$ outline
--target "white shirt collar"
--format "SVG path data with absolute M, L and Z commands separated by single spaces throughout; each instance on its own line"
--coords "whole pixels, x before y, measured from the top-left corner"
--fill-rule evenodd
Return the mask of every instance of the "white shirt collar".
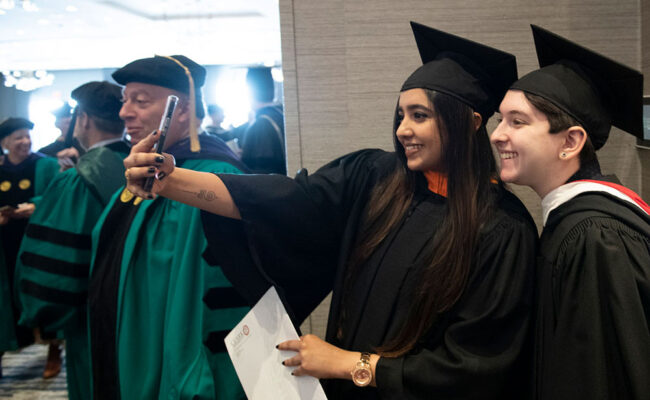
M 118 138 L 108 139 L 104 140 L 96 143 L 86 150 L 88 150 L 88 151 L 92 149 L 105 146 L 113 143 L 118 142 L 122 140 L 122 137 L 116 137 Z

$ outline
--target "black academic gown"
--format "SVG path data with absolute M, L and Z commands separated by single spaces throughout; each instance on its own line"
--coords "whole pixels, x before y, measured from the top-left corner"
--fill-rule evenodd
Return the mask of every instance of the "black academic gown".
M 33 341 L 32 330 L 18 325 L 11 324 L 7 321 L 11 319 L 17 322 L 19 314 L 14 296 L 14 273 L 18 251 L 28 222 L 26 219 L 12 219 L 6 224 L 0 227 L 0 244 L 3 248 L 4 257 L 0 261 L 0 279 L 4 280 L 0 285 L 0 326 L 0 351 L 11 350 L 28 345 Z M 0 206 L 8 205 L 13 206 L 26 202 L 37 203 L 50 182 L 58 171 L 58 165 L 55 159 L 45 157 L 39 153 L 32 153 L 20 163 L 15 165 L 6 158 L 0 168 Z
M 55 141 L 45 146 L 38 150 L 38 152 L 47 155 L 47 156 L 56 157 L 57 153 L 67 148 L 64 141 L 56 140 Z
M 550 212 L 540 240 L 539 297 L 536 333 L 536 398 L 545 400 L 650 399 L 650 217 L 634 205 L 602 192 L 582 193 Z M 600 180 L 609 179 L 591 176 Z
M 219 262 L 233 284 L 251 301 L 257 300 L 271 283 L 276 285 L 295 322 L 300 323 L 320 302 L 329 291 L 333 290 L 326 340 L 345 349 L 357 351 L 371 351 L 396 336 L 406 317 L 411 296 L 418 284 L 423 247 L 438 229 L 445 213 L 446 199 L 426 190 L 426 183 L 420 186 L 407 213 L 397 229 L 391 232 L 362 269 L 351 291 L 353 295 L 342 304 L 346 265 L 370 192 L 376 183 L 396 166 L 396 155 L 378 150 L 364 150 L 335 160 L 311 175 L 302 170 L 295 179 L 279 176 L 238 176 L 221 175 L 241 213 L 242 221 L 229 220 L 204 212 L 204 226 L 210 244 L 208 256 Z M 524 207 L 513 195 L 495 186 L 498 202 L 494 216 L 483 229 L 477 253 L 478 259 L 472 270 L 463 296 L 451 310 L 440 317 L 432 329 L 408 355 L 397 359 L 380 358 L 376 372 L 377 388 L 357 388 L 350 381 L 332 380 L 323 382 L 329 399 L 519 399 L 530 369 L 523 348 L 529 332 L 536 247 L 536 229 Z M 346 317 L 342 325 L 343 337 L 337 340 L 337 331 L 343 307 Z

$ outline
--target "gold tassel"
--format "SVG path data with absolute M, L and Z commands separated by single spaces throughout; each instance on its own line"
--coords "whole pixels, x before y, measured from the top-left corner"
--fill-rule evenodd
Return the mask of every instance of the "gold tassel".
M 200 144 L 198 136 L 198 129 L 197 125 L 196 109 L 195 90 L 193 78 L 188 68 L 175 58 L 168 56 L 159 56 L 164 57 L 173 61 L 181 67 L 184 71 L 188 79 L 189 86 L 189 90 L 190 118 L 190 150 L 195 153 L 200 151 Z

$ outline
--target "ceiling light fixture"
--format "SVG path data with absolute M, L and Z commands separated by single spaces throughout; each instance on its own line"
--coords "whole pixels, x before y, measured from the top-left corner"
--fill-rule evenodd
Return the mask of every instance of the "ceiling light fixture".
M 15 3 L 14 0 L 0 0 L 0 9 L 9 10 L 13 9 L 15 7 Z
M 4 77 L 4 85 L 7 87 L 14 87 L 19 90 L 24 91 L 31 91 L 42 87 L 51 85 L 54 80 L 54 75 L 44 70 L 28 71 L 16 71 L 3 71 L 2 74 Z
M 39 11 L 38 6 L 31 0 L 18 0 L 19 3 L 22 9 L 28 12 L 34 12 Z M 13 0 L 0 0 L 0 10 L 13 10 L 16 6 L 17 1 Z

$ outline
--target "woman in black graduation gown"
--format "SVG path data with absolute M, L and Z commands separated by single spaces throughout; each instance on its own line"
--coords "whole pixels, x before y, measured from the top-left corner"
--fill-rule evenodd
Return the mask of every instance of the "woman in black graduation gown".
M 297 324 L 333 289 L 326 342 L 312 335 L 278 345 L 281 349 L 298 351 L 284 365 L 297 367 L 292 373 L 323 378 L 326 392 L 333 399 L 415 398 L 520 399 L 527 375 L 525 345 L 529 329 L 536 237 L 536 229 L 523 205 L 497 182 L 494 161 L 484 125 L 517 73 L 514 56 L 417 24 L 412 24 L 424 63 L 403 85 L 395 118 L 395 152 L 363 150 L 339 158 L 310 175 L 303 170 L 293 179 L 278 175 L 237 177 L 226 175 L 197 174 L 173 167 L 169 159 L 157 166 L 158 176 L 153 192 L 203 208 L 205 229 L 211 246 L 208 257 L 223 268 L 232 282 L 252 302 L 272 284 L 276 285 Z M 129 189 L 142 196 L 153 196 L 139 187 L 155 157 L 147 152 L 157 137 L 155 133 L 135 147 L 126 162 Z
M 595 151 L 606 144 L 612 124 L 642 138 L 642 96 L 643 78 L 640 73 L 535 25 L 533 31 L 541 68 L 524 76 L 511 87 L 500 106 L 503 119 L 491 137 L 502 157 L 501 176 L 504 181 L 530 186 L 542 199 L 544 228 L 541 234 L 535 343 L 535 398 L 544 400 L 617 399 L 649 399 L 650 392 L 650 207 L 636 194 L 620 184 L 615 176 L 602 176 Z

